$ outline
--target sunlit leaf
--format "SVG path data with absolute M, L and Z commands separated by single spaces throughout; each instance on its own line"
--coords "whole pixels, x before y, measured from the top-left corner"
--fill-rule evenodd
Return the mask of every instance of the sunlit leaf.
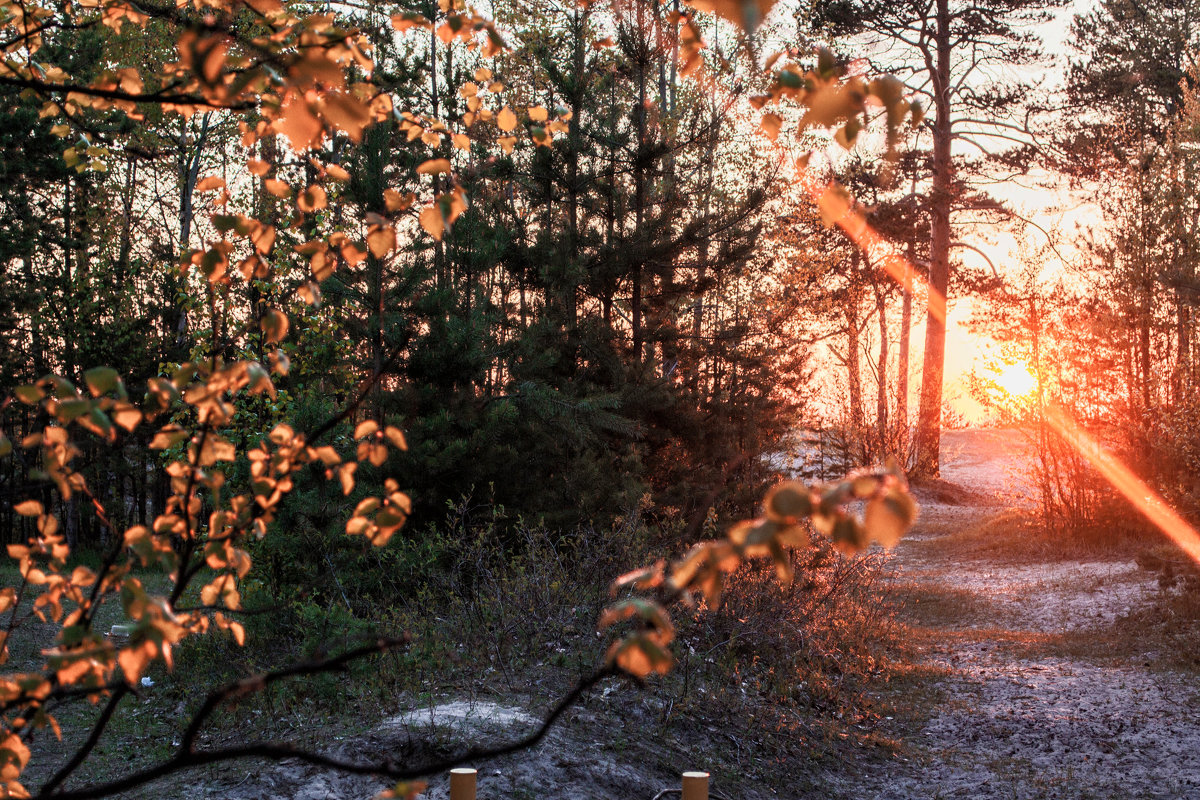
M 401 450 L 407 450 L 407 442 L 404 433 L 394 426 L 385 426 L 384 433 L 387 439 L 397 448 Z
M 225 188 L 225 182 L 221 177 L 211 175 L 203 178 L 198 181 L 194 188 L 196 192 L 204 192 L 213 191 Z
M 325 208 L 327 202 L 326 191 L 319 185 L 309 185 L 297 198 L 296 204 L 298 209 L 306 213 L 310 213 Z
M 428 160 L 419 165 L 416 170 L 418 174 L 437 174 L 450 172 L 452 168 L 450 161 L 444 158 L 437 158 Z
M 44 508 L 40 501 L 30 499 L 13 505 L 13 510 L 19 515 L 25 517 L 34 517 L 39 516 L 44 513 Z
M 714 13 L 738 25 L 747 31 L 754 31 L 765 18 L 775 4 L 776 0 L 688 0 L 688 4 L 698 10 Z
M 776 485 L 769 490 L 764 503 L 765 512 L 769 518 L 785 524 L 795 524 L 810 514 L 812 509 L 811 493 L 808 487 L 798 481 L 788 481 Z
M 369 231 L 367 237 L 367 246 L 372 256 L 378 259 L 382 259 L 397 246 L 397 241 L 395 231 L 391 226 L 373 226 Z
M 778 115 L 771 113 L 762 115 L 761 126 L 763 130 L 773 142 L 777 139 L 781 129 L 782 123 L 782 119 Z
M 432 204 L 425 207 L 422 211 L 419 217 L 419 222 L 426 232 L 436 240 L 441 240 L 444 234 L 445 228 L 445 221 L 441 211 L 436 204 Z
M 506 106 L 499 113 L 497 117 L 497 124 L 501 131 L 509 132 L 515 129 L 517 125 L 517 119 L 515 114 L 510 108 Z
M 261 321 L 261 328 L 268 343 L 274 343 L 282 341 L 287 335 L 289 324 L 288 316 L 277 308 L 271 308 L 264 315 Z

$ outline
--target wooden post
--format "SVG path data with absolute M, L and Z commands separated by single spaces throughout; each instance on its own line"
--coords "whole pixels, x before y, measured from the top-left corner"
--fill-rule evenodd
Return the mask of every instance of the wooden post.
M 470 768 L 455 768 L 450 771 L 450 800 L 476 800 L 476 790 L 477 770 Z
M 709 800 L 709 773 L 694 771 L 682 773 L 682 800 Z

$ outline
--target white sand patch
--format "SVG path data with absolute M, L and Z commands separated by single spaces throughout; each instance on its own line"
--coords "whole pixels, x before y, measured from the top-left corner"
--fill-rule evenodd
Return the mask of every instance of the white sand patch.
M 406 727 L 449 727 L 488 730 L 518 726 L 537 726 L 541 721 L 519 708 L 480 700 L 456 700 L 410 711 L 388 719 L 382 723 L 381 728 Z

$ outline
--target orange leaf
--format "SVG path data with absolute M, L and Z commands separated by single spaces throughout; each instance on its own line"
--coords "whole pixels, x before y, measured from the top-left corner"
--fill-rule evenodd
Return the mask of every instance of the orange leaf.
M 39 501 L 33 500 L 29 500 L 16 504 L 14 509 L 18 515 L 25 517 L 32 517 L 39 516 L 45 512 L 42 505 Z
M 325 116 L 327 120 L 347 134 L 352 141 L 357 142 L 361 141 L 363 128 L 371 122 L 371 112 L 369 106 L 348 93 L 332 92 L 325 97 Z
M 396 235 L 393 228 L 382 226 L 372 226 L 367 235 L 367 246 L 372 255 L 376 258 L 383 258 L 389 252 L 396 247 Z
M 276 130 L 287 137 L 295 150 L 302 151 L 318 144 L 323 139 L 321 122 L 312 112 L 304 99 L 293 94 L 289 94 L 281 109 L 281 117 L 274 122 Z
M 385 434 L 389 441 L 396 447 L 401 450 L 407 450 L 407 444 L 405 436 L 402 431 L 392 425 L 385 428 Z
M 444 158 L 428 160 L 419 165 L 416 170 L 418 174 L 437 174 L 450 172 L 452 168 L 449 160 Z
M 289 197 L 291 193 L 291 189 L 288 184 L 280 180 L 268 178 L 264 180 L 264 186 L 269 193 L 276 197 L 285 198 Z
M 388 189 L 384 191 L 384 200 L 387 211 L 392 213 L 407 210 L 415 200 L 415 196 L 411 193 L 403 196 L 397 191 L 393 189 Z
M 443 236 L 445 227 L 445 222 L 441 212 L 435 203 L 425 207 L 420 214 L 419 221 L 422 227 L 436 240 L 441 240 Z
M 271 308 L 264 316 L 261 322 L 261 328 L 266 336 L 267 343 L 275 343 L 281 341 L 286 337 L 289 325 L 288 316 L 278 309 Z
M 327 202 L 325 190 L 320 185 L 310 185 L 301 193 L 297 199 L 297 206 L 302 212 L 310 213 L 325 207 Z
M 761 128 L 772 141 L 776 140 L 780 132 L 782 124 L 782 120 L 778 115 L 769 113 L 764 115 L 761 121 Z
M 217 176 L 210 175 L 200 179 L 194 188 L 196 192 L 206 192 L 224 188 L 226 184 L 224 180 Z
M 502 131 L 509 132 L 515 129 L 517 125 L 517 119 L 514 113 L 507 105 L 499 114 L 497 118 L 497 124 Z

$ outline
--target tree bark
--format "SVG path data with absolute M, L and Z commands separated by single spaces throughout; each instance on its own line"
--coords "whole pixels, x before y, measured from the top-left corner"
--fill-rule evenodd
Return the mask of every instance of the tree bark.
M 930 202 L 932 222 L 926 333 L 914 474 L 920 477 L 937 477 L 940 473 L 940 442 L 944 371 L 947 295 L 949 274 L 950 222 L 954 169 L 951 153 L 952 136 L 950 110 L 951 33 L 948 0 L 937 0 L 935 41 L 936 45 L 936 63 L 932 78 L 936 114 L 933 124 L 933 184 Z

